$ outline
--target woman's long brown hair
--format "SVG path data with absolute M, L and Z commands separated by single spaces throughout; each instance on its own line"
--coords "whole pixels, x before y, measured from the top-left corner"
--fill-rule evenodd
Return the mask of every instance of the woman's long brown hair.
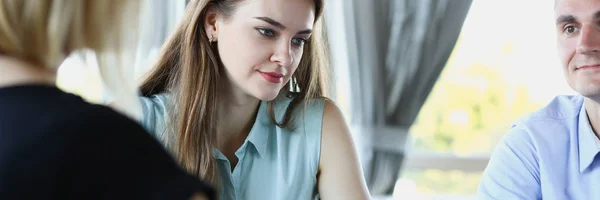
M 218 85 L 223 75 L 216 45 L 209 42 L 204 26 L 204 20 L 209 9 L 216 9 L 222 17 L 230 17 L 234 10 L 238 0 L 190 0 L 185 15 L 175 31 L 164 46 L 157 62 L 150 73 L 144 80 L 141 86 L 141 91 L 144 97 L 166 92 L 170 93 L 171 111 L 167 120 L 166 137 L 173 139 L 167 141 L 167 146 L 175 155 L 181 166 L 190 173 L 216 184 L 216 164 L 212 150 L 216 142 L 217 90 Z M 295 108 L 311 99 L 325 97 L 327 92 L 329 63 L 327 55 L 326 33 L 322 18 L 323 0 L 315 0 L 317 14 L 313 30 L 313 34 L 304 48 L 303 56 L 297 69 L 291 81 L 284 86 L 281 92 L 286 92 L 295 96 L 287 109 L 283 119 L 279 123 L 275 118 L 272 101 L 267 104 L 271 120 L 283 128 L 289 128 Z M 299 88 L 292 92 L 289 88 Z

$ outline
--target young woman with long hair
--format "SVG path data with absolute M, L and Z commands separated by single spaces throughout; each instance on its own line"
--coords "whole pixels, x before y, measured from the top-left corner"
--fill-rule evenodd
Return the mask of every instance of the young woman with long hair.
M 326 99 L 328 70 L 327 44 L 323 21 L 323 0 L 190 0 L 184 18 L 163 48 L 156 64 L 141 84 L 143 112 L 142 124 L 160 140 L 188 172 L 216 184 L 222 199 L 312 199 L 319 196 L 324 199 L 369 199 L 355 148 L 346 123 L 338 107 L 330 100 Z

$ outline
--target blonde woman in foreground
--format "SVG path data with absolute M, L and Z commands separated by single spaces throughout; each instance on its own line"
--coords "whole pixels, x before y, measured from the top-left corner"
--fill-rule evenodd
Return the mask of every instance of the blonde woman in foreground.
M 78 97 L 59 90 L 55 85 L 57 68 L 67 56 L 77 50 L 88 49 L 96 52 L 101 63 L 100 68 L 105 82 L 116 96 L 123 102 L 122 108 L 135 108 L 135 87 L 122 80 L 125 76 L 115 64 L 108 62 L 120 54 L 124 43 L 120 41 L 121 27 L 132 25 L 126 22 L 137 17 L 138 1 L 122 0 L 0 0 L 0 199 L 195 199 L 214 199 L 211 189 L 196 178 L 183 172 L 157 142 L 146 133 L 135 121 L 104 106 L 88 104 Z M 135 116 L 134 109 L 125 109 L 129 116 Z

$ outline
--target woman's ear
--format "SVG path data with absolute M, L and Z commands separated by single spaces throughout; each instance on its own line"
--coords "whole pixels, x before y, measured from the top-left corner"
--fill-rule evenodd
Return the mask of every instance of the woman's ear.
M 215 42 L 217 39 L 217 34 L 218 28 L 217 24 L 218 18 L 219 16 L 217 11 L 213 8 L 209 8 L 207 11 L 204 21 L 205 32 L 210 41 L 211 42 Z

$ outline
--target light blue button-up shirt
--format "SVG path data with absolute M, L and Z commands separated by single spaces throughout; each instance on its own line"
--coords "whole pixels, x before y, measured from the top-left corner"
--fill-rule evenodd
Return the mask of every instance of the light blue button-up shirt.
M 478 199 L 487 199 L 510 200 L 514 199 L 525 200 L 543 199 L 548 200 L 591 200 L 600 199 L 600 157 L 596 157 L 600 149 L 600 141 L 593 132 L 587 116 L 582 96 L 558 96 L 548 106 L 531 114 L 515 123 L 496 148 L 484 173 L 477 194 Z
M 274 200 L 301 199 L 306 200 L 318 198 L 317 187 L 317 177 L 320 152 L 322 119 L 324 104 L 324 99 L 310 101 L 305 108 L 297 108 L 294 120 L 294 127 L 289 129 L 283 129 L 275 125 L 270 119 L 266 102 L 261 102 L 255 122 L 246 140 L 240 148 L 234 153 L 239 161 L 232 171 L 229 159 L 217 149 L 213 148 L 213 154 L 217 164 L 220 185 L 218 186 L 221 200 Z M 144 115 L 141 124 L 159 140 L 168 146 L 168 137 L 164 134 L 169 107 L 169 94 L 159 94 L 148 98 L 144 97 L 140 98 Z M 292 99 L 282 97 L 275 100 L 274 112 L 277 119 L 281 119 Z

